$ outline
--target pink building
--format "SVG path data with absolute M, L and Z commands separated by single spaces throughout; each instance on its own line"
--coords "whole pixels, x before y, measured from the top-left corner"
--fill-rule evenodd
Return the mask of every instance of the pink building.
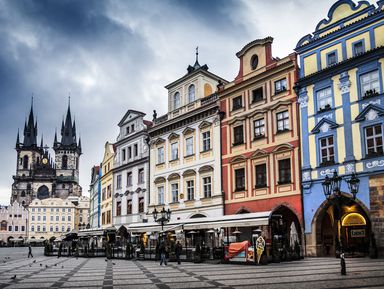
M 0 245 L 10 245 L 23 243 L 27 238 L 27 234 L 28 214 L 28 210 L 23 207 L 23 206 L 16 201 L 14 203 L 8 206 L 0 206 Z

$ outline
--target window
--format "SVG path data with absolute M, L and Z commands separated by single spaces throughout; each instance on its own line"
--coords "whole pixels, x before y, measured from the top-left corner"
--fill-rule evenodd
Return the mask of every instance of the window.
M 132 172 L 128 172 L 127 175 L 127 186 L 132 186 Z
M 65 226 L 63 224 L 61 230 L 63 232 L 65 232 Z
M 365 128 L 366 150 L 368 156 L 378 155 L 382 155 L 383 153 L 383 136 L 381 123 L 376 125 Z
M 210 198 L 212 193 L 212 185 L 211 178 L 209 175 L 208 177 L 204 177 L 203 180 L 203 186 L 204 198 Z
M 130 126 L 126 127 L 126 134 L 127 136 L 130 132 L 130 128 L 129 127 Z
M 360 54 L 364 53 L 364 48 L 363 41 L 360 41 L 353 44 L 353 56 L 356 56 Z
M 46 226 L 44 224 L 43 226 L 42 229 L 43 227 L 43 232 L 46 232 Z
M 284 184 L 292 182 L 291 181 L 291 172 L 290 159 L 284 159 L 278 161 L 279 173 L 279 179 L 278 183 L 280 184 Z
M 63 155 L 62 158 L 62 169 L 67 169 L 68 158 L 67 155 Z
M 121 216 L 121 201 L 117 201 L 116 204 L 116 214 L 117 216 Z
M 41 216 L 39 214 L 37 217 L 38 222 L 39 221 L 41 221 Z
M 138 183 L 140 184 L 144 183 L 144 168 L 142 168 L 138 170 Z
M 31 221 L 35 221 L 35 216 L 33 214 L 31 217 Z
M 50 217 L 50 221 L 53 221 L 54 219 L 52 214 Z
M 111 211 L 107 211 L 107 224 L 110 224 L 111 222 Z
M 203 151 L 207 151 L 210 150 L 211 146 L 210 141 L 210 131 L 206 131 L 208 132 L 204 132 L 202 133 L 203 145 Z
M 68 212 L 71 212 L 71 208 L 68 208 Z
M 325 165 L 334 164 L 334 143 L 333 136 L 328 136 L 330 137 L 326 137 L 319 139 L 320 145 L 320 149 L 321 165 Z
M 195 87 L 193 84 L 189 86 L 188 91 L 188 101 L 189 103 L 194 101 L 195 99 Z
M 317 91 L 316 96 L 317 94 L 317 99 L 318 111 L 322 111 L 329 110 L 332 106 L 332 92 L 330 87 Z
M 44 214 L 43 219 L 43 221 L 46 221 L 46 216 Z
M 122 185 L 122 177 L 121 175 L 117 175 L 116 180 L 116 189 L 121 189 Z
M 31 225 L 31 231 L 34 232 L 34 225 Z
M 131 132 L 134 132 L 135 131 L 135 127 L 133 123 L 131 126 Z
M 71 216 L 68 216 L 67 219 L 70 223 L 71 220 Z
M 245 169 L 243 168 L 239 169 L 236 169 L 235 172 L 235 191 L 244 191 L 245 189 Z
M 53 226 L 51 224 L 50 228 L 50 232 L 53 232 Z
M 288 90 L 287 89 L 287 85 L 286 80 L 285 78 L 274 82 L 275 94 L 279 93 L 280 92 Z
M 173 97 L 173 108 L 176 109 L 180 107 L 181 106 L 180 97 L 180 93 L 178 92 L 176 92 Z
M 107 188 L 107 198 L 111 198 L 112 194 L 111 185 L 108 185 Z
M 236 110 L 239 109 L 243 107 L 242 102 L 242 96 L 238 96 L 238 97 L 233 98 L 232 103 L 232 110 Z
M 164 186 L 160 186 L 159 188 L 158 186 L 158 203 L 159 205 L 164 204 Z
M 139 213 L 144 213 L 144 197 L 140 197 L 139 200 Z
M 130 147 L 128 147 L 128 159 L 131 159 L 132 157 L 132 148 Z
M 8 226 L 8 231 L 11 232 L 12 230 L 12 226 Z
M 192 180 L 190 180 L 186 182 L 187 186 L 187 200 L 193 200 L 194 198 L 194 181 Z
M 122 149 L 122 160 L 125 161 L 126 159 L 126 149 Z
M 57 214 L 56 219 L 56 221 L 59 221 L 59 216 Z
M 194 155 L 193 154 L 193 137 L 190 137 L 186 139 L 186 156 Z
M 256 165 L 255 169 L 256 175 L 256 187 L 259 188 L 266 187 L 267 183 L 267 179 L 266 164 L 259 164 L 261 165 Z
M 256 139 L 262 137 L 264 137 L 265 133 L 265 124 L 264 119 L 259 119 L 254 121 L 254 138 Z
M 23 158 L 23 169 L 28 169 L 28 165 L 29 159 L 27 155 L 26 154 Z
M 55 231 L 58 232 L 59 231 L 59 227 L 57 226 L 55 226 Z
M 65 216 L 62 216 L 62 220 L 64 223 L 65 219 Z
M 364 74 L 360 76 L 361 94 L 363 97 L 367 97 L 375 95 L 379 93 L 380 92 L 379 79 L 379 75 L 378 70 L 375 70 Z
M 18 226 L 16 224 L 15 229 L 15 231 L 18 231 Z
M 327 66 L 329 66 L 333 65 L 337 63 L 337 55 L 335 51 L 333 52 L 331 52 L 327 54 Z
M 234 128 L 234 143 L 232 144 L 237 145 L 242 144 L 244 143 L 243 126 L 244 125 L 240 125 L 235 127 Z
M 40 229 L 40 225 L 37 225 L 37 232 L 38 232 L 42 231 Z
M 277 118 L 277 130 L 278 132 L 283 131 L 289 130 L 289 116 L 288 111 L 284 111 L 276 114 Z
M 0 231 L 6 231 L 7 229 L 7 223 L 4 219 L 2 222 L 1 220 Z
M 172 200 L 173 203 L 178 202 L 178 193 L 179 189 L 178 187 L 178 183 L 173 183 L 175 184 L 171 184 L 171 188 Z
M 252 103 L 262 100 L 263 100 L 263 88 L 261 87 L 259 88 L 258 88 L 252 91 Z
M 257 68 L 258 64 L 258 57 L 256 54 L 251 57 L 251 62 L 250 62 L 252 70 L 255 70 Z
M 106 188 L 103 188 L 102 193 L 102 200 L 105 200 L 106 198 Z
M 158 147 L 157 154 L 157 164 L 161 164 L 164 163 L 164 147 L 160 147 L 159 149 Z
M 134 155 L 135 157 L 138 156 L 138 144 L 134 144 Z
M 177 143 L 172 143 L 171 146 L 171 160 L 177 160 L 178 158 L 178 143 L 176 142 Z
M 103 212 L 102 215 L 102 224 L 105 224 L 105 212 Z
M 32 212 L 35 212 L 35 208 L 32 208 Z
M 25 230 L 25 226 L 21 226 L 21 231 L 24 232 Z

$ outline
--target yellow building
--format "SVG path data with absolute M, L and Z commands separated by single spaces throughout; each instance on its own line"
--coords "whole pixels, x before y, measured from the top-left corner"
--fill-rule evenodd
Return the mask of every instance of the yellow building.
M 102 228 L 106 228 L 112 226 L 112 205 L 113 191 L 112 193 L 113 187 L 113 174 L 112 172 L 115 154 L 113 145 L 108 142 L 105 145 L 105 149 L 102 164 L 101 187 L 101 214 Z
M 37 240 L 48 240 L 52 237 L 58 238 L 67 232 L 73 230 L 75 227 L 75 222 L 76 206 L 71 200 L 67 199 L 64 200 L 60 198 L 48 198 L 43 200 L 35 199 L 29 204 L 28 237 L 28 241 Z

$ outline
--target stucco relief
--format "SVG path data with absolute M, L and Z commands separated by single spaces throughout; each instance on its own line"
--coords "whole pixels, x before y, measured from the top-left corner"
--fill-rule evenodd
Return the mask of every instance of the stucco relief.
M 378 118 L 378 114 L 376 110 L 370 109 L 366 115 L 366 120 L 374 120 Z
M 324 115 L 318 118 L 317 117 L 317 122 L 321 121 L 323 118 L 332 119 L 333 119 L 333 114 L 326 114 L 328 115 Z
M 379 105 L 381 104 L 381 100 L 379 99 L 375 100 L 377 101 L 370 101 L 367 103 L 362 104 L 362 109 L 366 108 L 367 106 L 371 104 L 374 105 Z
M 328 132 L 330 128 L 330 125 L 329 124 L 325 122 L 320 128 L 320 130 L 324 133 Z
M 351 82 L 348 79 L 347 81 L 343 81 L 338 84 L 338 88 L 340 89 L 342 94 L 347 93 L 351 92 L 350 91 Z
M 345 167 L 347 173 L 353 173 L 355 171 L 354 166 L 354 164 L 347 164 Z
M 303 182 L 310 181 L 311 179 L 310 172 L 308 171 L 304 172 L 302 174 L 302 180 Z
M 333 174 L 334 170 L 335 169 L 328 169 L 320 171 L 320 175 L 324 177 L 328 175 L 329 175 Z
M 300 103 L 300 108 L 304 108 L 308 106 L 308 97 L 307 95 L 303 95 L 299 97 L 298 99 L 299 105 Z
M 369 169 L 377 167 L 384 167 L 384 160 L 375 160 L 371 162 L 367 162 L 366 165 L 366 167 Z

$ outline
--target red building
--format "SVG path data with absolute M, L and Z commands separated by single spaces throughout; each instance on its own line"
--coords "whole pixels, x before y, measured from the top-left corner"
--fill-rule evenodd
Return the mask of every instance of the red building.
M 222 143 L 222 174 L 223 188 L 225 195 L 225 215 L 248 213 L 265 212 L 270 216 L 269 225 L 260 226 L 267 241 L 279 237 L 281 242 L 285 242 L 295 234 L 298 240 L 302 240 L 302 208 L 300 182 L 300 172 L 298 107 L 293 86 L 297 79 L 298 68 L 294 52 L 283 59 L 272 58 L 272 37 L 252 41 L 236 54 L 240 61 L 239 73 L 234 81 L 224 86 L 220 93 L 220 108 L 223 113 L 224 117 L 221 123 Z M 257 228 L 245 226 L 236 238 L 244 240 L 251 238 L 252 231 Z

